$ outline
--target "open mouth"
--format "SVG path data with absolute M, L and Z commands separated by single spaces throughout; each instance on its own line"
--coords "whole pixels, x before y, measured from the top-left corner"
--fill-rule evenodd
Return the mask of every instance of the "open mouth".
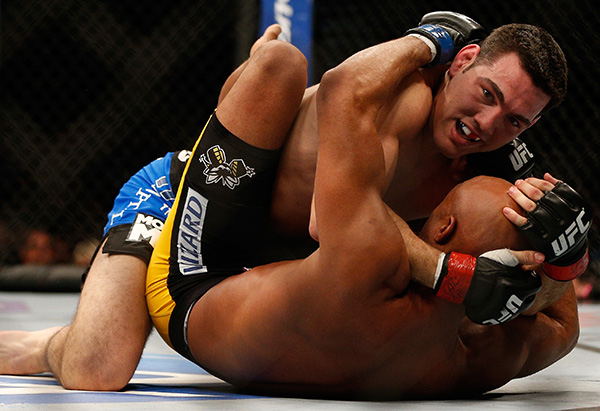
M 481 138 L 474 136 L 471 137 L 472 133 L 473 133 L 471 129 L 465 124 L 461 121 L 457 119 L 457 123 L 456 127 L 459 134 L 460 135 L 465 139 L 472 142 L 477 142 L 481 141 Z

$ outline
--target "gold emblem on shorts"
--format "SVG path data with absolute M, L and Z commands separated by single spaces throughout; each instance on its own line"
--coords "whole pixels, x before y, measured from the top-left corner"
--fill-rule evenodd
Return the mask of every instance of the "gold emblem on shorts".
M 206 151 L 206 153 L 201 155 L 200 159 L 206 167 L 203 173 L 206 175 L 206 184 L 212 184 L 221 181 L 224 186 L 233 189 L 239 185 L 239 179 L 246 176 L 251 178 L 255 173 L 253 168 L 247 167 L 242 159 L 235 159 L 227 164 L 225 152 L 219 145 L 215 145 Z

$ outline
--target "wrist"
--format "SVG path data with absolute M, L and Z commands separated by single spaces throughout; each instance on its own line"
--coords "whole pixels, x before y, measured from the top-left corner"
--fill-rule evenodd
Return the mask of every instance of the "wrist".
M 452 253 L 440 255 L 441 265 L 439 275 L 436 271 L 436 280 L 434 289 L 437 296 L 444 299 L 458 304 L 462 304 L 470 287 L 477 262 L 476 258 L 470 255 L 451 252 Z
M 567 266 L 560 266 L 547 263 L 544 263 L 543 266 L 544 271 L 548 277 L 556 281 L 570 281 L 578 277 L 584 273 L 588 266 L 589 262 L 589 247 L 582 257 L 576 262 Z
M 429 38 L 418 33 L 412 33 L 408 34 L 409 37 L 413 37 L 418 39 L 422 42 L 429 48 L 430 52 L 430 58 L 427 64 L 431 63 L 436 58 L 437 54 L 437 50 L 435 45 L 432 40 L 429 39 Z
M 427 66 L 443 65 L 452 60 L 455 50 L 454 41 L 448 32 L 443 28 L 438 25 L 432 24 L 424 24 L 407 32 L 407 35 L 416 34 L 431 41 L 435 49 L 435 54 L 432 53 L 432 59 Z
M 436 269 L 434 277 L 433 287 L 432 288 L 437 292 L 441 283 L 440 278 L 442 274 L 442 271 L 444 267 L 444 262 L 447 255 L 446 253 L 441 253 L 438 258 L 437 266 Z

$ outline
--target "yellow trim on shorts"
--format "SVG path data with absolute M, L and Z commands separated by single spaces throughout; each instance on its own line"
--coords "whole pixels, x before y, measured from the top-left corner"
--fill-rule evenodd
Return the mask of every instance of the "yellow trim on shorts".
M 174 203 L 164 225 L 163 229 L 155 246 L 150 262 L 147 273 L 146 284 L 146 300 L 149 312 L 155 327 L 165 342 L 172 347 L 169 335 L 169 323 L 171 315 L 175 307 L 175 303 L 172 298 L 168 288 L 167 281 L 169 274 L 169 263 L 174 221 L 176 212 L 179 204 L 185 180 L 191 161 L 188 161 L 181 178 Z M 208 120 L 194 146 L 190 159 L 193 158 L 195 152 L 214 113 Z

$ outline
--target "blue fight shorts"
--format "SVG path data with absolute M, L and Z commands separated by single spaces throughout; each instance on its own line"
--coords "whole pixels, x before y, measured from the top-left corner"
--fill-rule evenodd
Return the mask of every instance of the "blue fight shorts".
M 176 191 L 187 160 L 192 152 L 186 151 L 180 151 L 173 153 L 169 153 L 145 166 L 127 181 L 115 199 L 113 208 L 108 215 L 108 221 L 104 229 L 104 245 L 101 252 L 109 254 L 124 254 L 136 256 L 148 265 L 155 244 L 162 230 L 164 222 L 173 206 Z

